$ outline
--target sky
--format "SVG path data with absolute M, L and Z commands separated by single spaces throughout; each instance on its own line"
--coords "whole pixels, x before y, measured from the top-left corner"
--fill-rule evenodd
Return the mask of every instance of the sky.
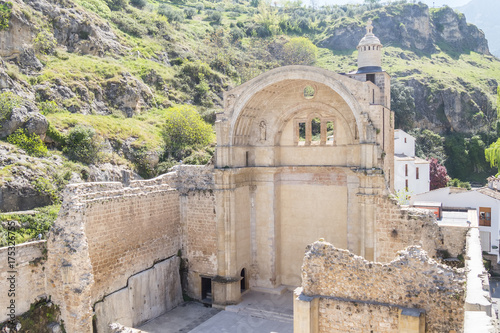
M 436 6 L 436 7 L 441 6 L 446 4 L 447 5 L 451 7 L 458 7 L 466 4 L 472 0 L 420 0 L 421 2 L 426 3 L 429 7 Z M 321 5 L 327 4 L 332 5 L 338 5 L 350 3 L 362 3 L 365 1 L 363 0 L 320 0 L 317 2 Z M 383 0 L 382 2 L 388 2 L 387 0 Z M 303 1 L 304 4 L 308 1 Z

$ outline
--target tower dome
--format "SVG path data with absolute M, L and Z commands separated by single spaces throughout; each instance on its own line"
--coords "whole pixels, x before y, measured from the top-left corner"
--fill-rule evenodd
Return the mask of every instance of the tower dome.
M 381 67 L 381 63 L 382 45 L 379 39 L 373 34 L 373 30 L 372 21 L 368 20 L 366 28 L 367 32 L 365 36 L 362 38 L 357 47 L 358 53 L 358 73 L 363 72 L 375 72 L 382 71 Z

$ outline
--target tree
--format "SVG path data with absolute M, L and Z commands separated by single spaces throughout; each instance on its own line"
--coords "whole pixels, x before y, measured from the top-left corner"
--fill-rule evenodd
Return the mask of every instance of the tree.
M 486 161 L 488 161 L 489 162 L 491 167 L 497 167 L 498 171 L 497 175 L 500 174 L 500 137 L 496 142 L 492 143 L 485 151 L 485 155 Z
M 410 131 L 409 134 L 415 137 L 415 152 L 416 156 L 426 159 L 431 158 L 436 158 L 440 164 L 445 163 L 446 157 L 444 146 L 444 138 L 438 134 L 430 130 L 426 129 L 422 130 L 417 128 Z
M 209 124 L 205 123 L 194 107 L 190 106 L 176 106 L 169 109 L 162 132 L 165 144 L 165 152 L 168 153 L 169 157 L 176 154 L 181 150 L 187 147 L 197 148 L 208 145 L 213 140 L 213 129 Z
M 283 46 L 283 65 L 311 65 L 315 63 L 317 55 L 317 48 L 308 38 L 302 37 L 293 38 Z
M 450 178 L 447 173 L 446 167 L 440 164 L 436 158 L 431 158 L 430 161 L 430 190 L 446 187 Z
M 402 82 L 396 81 L 391 86 L 391 108 L 395 114 L 395 128 L 400 128 L 406 131 L 410 130 L 413 126 L 415 114 L 415 101 L 413 96 L 414 90 L 412 87 L 405 86 Z
M 91 164 L 98 162 L 101 157 L 101 152 L 102 146 L 101 142 L 97 136 L 95 130 L 91 127 L 78 126 L 70 130 L 66 139 L 65 145 L 63 152 L 68 155 L 69 159 L 82 162 L 82 163 Z

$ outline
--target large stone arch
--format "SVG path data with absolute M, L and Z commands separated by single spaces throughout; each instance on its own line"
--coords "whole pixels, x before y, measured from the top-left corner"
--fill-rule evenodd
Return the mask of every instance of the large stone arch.
M 260 92 L 264 91 L 277 84 L 281 84 L 292 81 L 304 81 L 304 85 L 310 82 L 321 84 L 331 89 L 334 93 L 338 94 L 349 107 L 355 119 L 357 129 L 360 134 L 360 140 L 364 141 L 368 138 L 364 135 L 363 124 L 362 108 L 359 101 L 352 93 L 346 85 L 347 78 L 343 76 L 323 69 L 307 66 L 287 66 L 277 68 L 265 73 L 233 90 L 227 93 L 231 100 L 229 106 L 232 110 L 229 142 L 234 143 L 234 138 L 237 134 L 237 124 L 243 118 L 247 117 L 250 112 L 246 107 L 253 98 Z M 261 105 L 268 103 L 264 100 L 261 100 Z
M 249 288 L 260 290 L 278 290 L 300 284 L 300 266 L 305 246 L 321 237 L 341 248 L 346 248 L 371 260 L 375 253 L 374 229 L 375 213 L 374 196 L 385 191 L 383 152 L 386 133 L 390 128 L 383 106 L 371 102 L 378 87 L 370 82 L 364 82 L 318 68 L 303 66 L 289 66 L 272 70 L 226 93 L 224 112 L 216 116 L 217 143 L 215 169 L 215 187 L 217 202 L 218 254 L 218 275 L 214 280 L 214 300 L 217 305 L 239 302 L 241 266 L 247 268 Z M 322 132 L 313 141 L 310 120 L 317 117 Z M 327 142 L 325 131 L 327 121 L 333 123 L 335 141 Z M 304 88 L 307 84 L 314 88 L 315 96 L 304 96 Z M 307 136 L 304 143 L 299 137 L 302 123 Z

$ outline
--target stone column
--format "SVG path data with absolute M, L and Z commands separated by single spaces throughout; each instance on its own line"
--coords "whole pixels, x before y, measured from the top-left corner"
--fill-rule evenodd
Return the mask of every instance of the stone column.
M 241 299 L 240 278 L 237 272 L 236 251 L 235 214 L 234 175 L 232 170 L 219 170 L 214 170 L 215 176 L 215 186 L 217 221 L 218 248 L 217 253 L 217 275 L 212 281 L 213 304 L 217 307 L 224 307 L 225 305 L 238 303 Z

